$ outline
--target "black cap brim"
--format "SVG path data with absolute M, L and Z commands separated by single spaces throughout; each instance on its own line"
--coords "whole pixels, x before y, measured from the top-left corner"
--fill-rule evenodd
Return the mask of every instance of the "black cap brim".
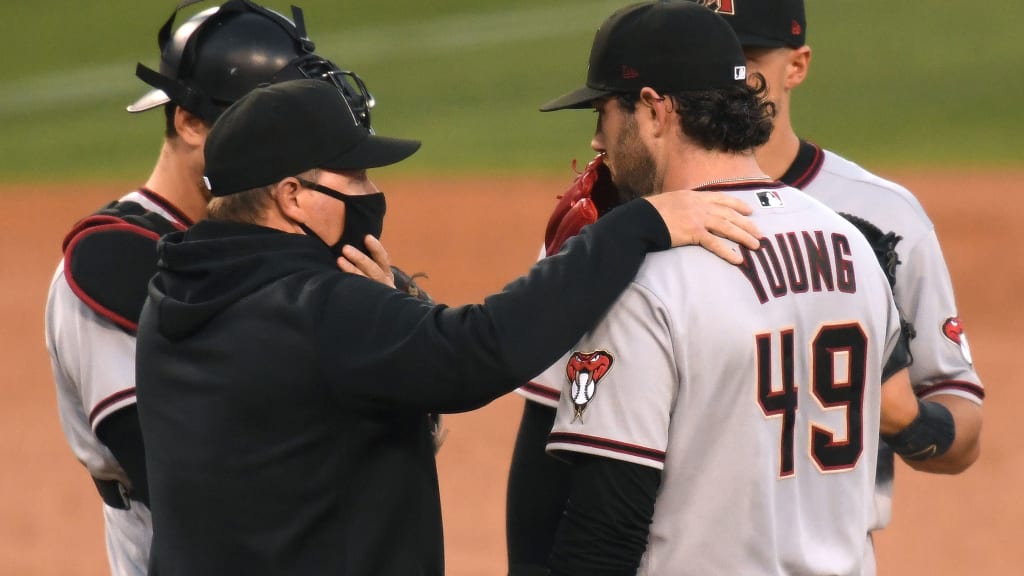
M 541 106 L 539 111 L 546 112 L 567 109 L 581 109 L 591 107 L 592 101 L 608 96 L 614 92 L 597 89 L 585 86 L 580 88 L 555 99 Z
M 420 141 L 370 135 L 356 146 L 333 158 L 321 163 L 318 167 L 330 170 L 359 170 L 382 167 L 397 163 L 407 158 L 416 152 L 422 146 Z

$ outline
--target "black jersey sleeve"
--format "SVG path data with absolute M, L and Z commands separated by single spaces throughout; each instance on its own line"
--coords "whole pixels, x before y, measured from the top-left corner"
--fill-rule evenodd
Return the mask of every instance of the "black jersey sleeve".
M 509 571 L 509 576 L 527 576 L 545 572 L 557 529 L 565 507 L 570 488 L 571 468 L 567 462 L 546 454 L 545 447 L 556 416 L 556 409 L 534 402 L 526 401 L 515 444 L 509 475 L 506 509 L 506 530 Z
M 591 455 L 578 455 L 574 457 L 570 492 L 563 517 L 557 533 L 550 561 L 551 575 L 556 576 L 635 576 L 646 547 L 649 527 L 653 517 L 657 492 L 661 481 L 661 470 L 643 465 Z
M 97 425 L 97 436 L 102 443 L 107 446 L 128 477 L 132 484 L 129 496 L 149 506 L 148 480 L 145 459 L 145 452 L 136 404 L 131 404 L 108 415 Z

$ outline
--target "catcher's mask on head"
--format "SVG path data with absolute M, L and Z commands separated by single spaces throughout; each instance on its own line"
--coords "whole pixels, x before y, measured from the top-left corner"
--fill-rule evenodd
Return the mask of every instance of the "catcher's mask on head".
M 335 64 L 314 53 L 315 45 L 306 35 L 303 13 L 300 8 L 292 6 L 294 22 L 275 12 L 247 0 L 230 0 L 221 5 L 197 13 L 172 33 L 173 24 L 179 10 L 203 0 L 183 0 L 157 34 L 161 54 L 159 73 L 139 63 L 135 75 L 154 88 L 126 108 L 130 112 L 141 112 L 172 102 L 212 124 L 227 107 L 257 86 L 304 78 L 322 79 L 333 83 L 343 94 L 364 127 L 370 128 L 370 109 L 376 104 L 363 82 L 355 73 L 339 69 Z

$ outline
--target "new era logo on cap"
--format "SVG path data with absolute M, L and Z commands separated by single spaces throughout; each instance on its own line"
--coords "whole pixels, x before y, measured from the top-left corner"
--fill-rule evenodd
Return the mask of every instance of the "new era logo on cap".
M 746 66 L 734 66 L 734 80 L 743 80 L 747 78 L 747 73 Z

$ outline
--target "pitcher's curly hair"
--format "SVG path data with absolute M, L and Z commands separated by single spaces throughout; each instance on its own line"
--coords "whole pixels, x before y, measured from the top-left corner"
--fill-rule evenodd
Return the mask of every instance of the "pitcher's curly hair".
M 740 83 L 724 88 L 662 94 L 674 101 L 684 134 L 707 150 L 727 152 L 741 152 L 755 149 L 768 141 L 772 130 L 775 105 L 766 99 L 767 85 L 763 76 L 757 72 L 750 76 L 748 83 Z M 618 104 L 627 112 L 633 111 L 639 99 L 639 94 L 630 93 L 617 95 Z

